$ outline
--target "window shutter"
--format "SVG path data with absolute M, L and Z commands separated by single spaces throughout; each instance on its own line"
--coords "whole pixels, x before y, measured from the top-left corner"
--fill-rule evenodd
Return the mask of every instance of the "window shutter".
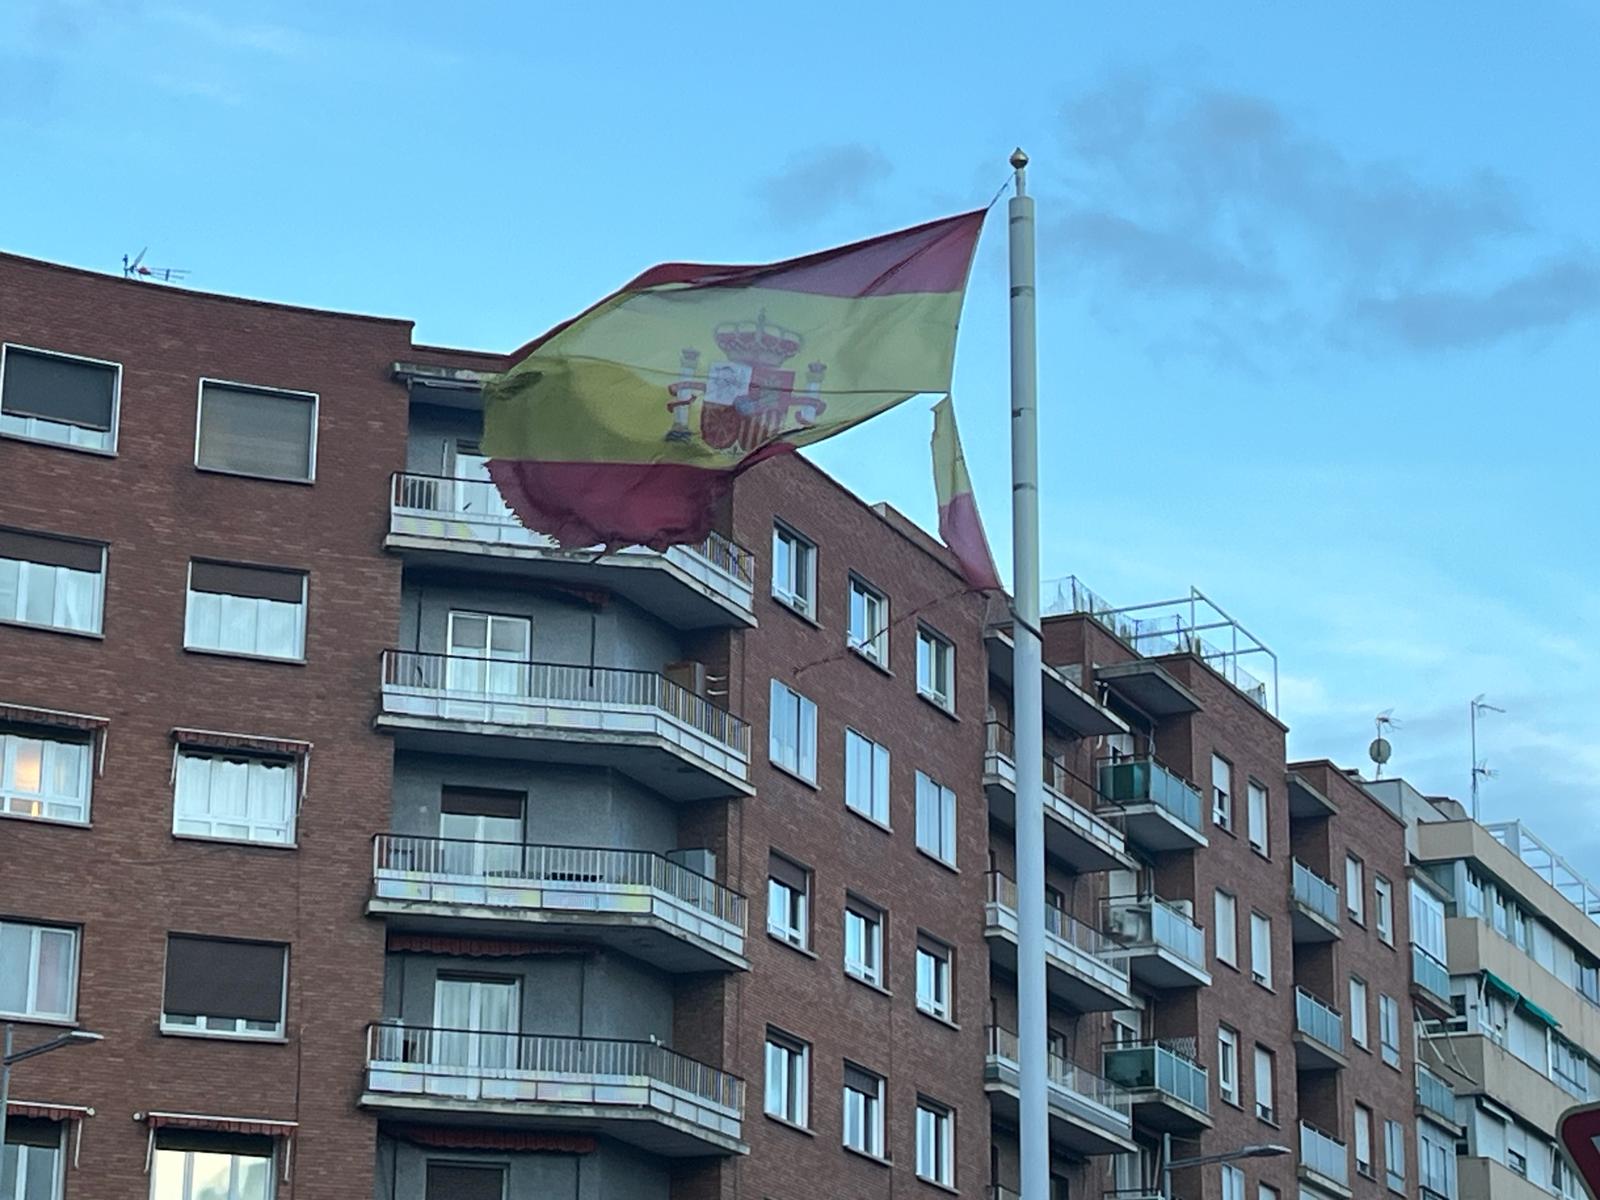
M 872 1073 L 846 1062 L 844 1066 L 844 1085 L 848 1088 L 872 1097 L 878 1097 L 880 1077 Z
M 792 889 L 799 892 L 805 892 L 807 887 L 807 871 L 794 862 L 773 853 L 769 858 L 769 876 Z
M 192 591 L 271 600 L 299 604 L 304 598 L 305 574 L 297 571 L 234 565 L 195 560 L 191 564 L 190 586 Z
M 104 545 L 61 538 L 48 535 L 9 530 L 0 530 L 0 557 L 97 573 L 101 572 L 104 564 Z
M 484 816 L 520 820 L 524 812 L 525 797 L 523 793 L 445 787 L 441 796 L 441 808 L 444 813 Z
M 311 474 L 311 447 L 315 406 L 311 397 L 208 383 L 202 389 L 198 458 L 200 466 L 249 474 L 307 480 Z
M 227 941 L 182 935 L 169 935 L 165 983 L 164 1011 L 171 1014 L 196 1015 L 279 1022 L 283 1015 L 286 948 L 280 944 Z
M 497 1166 L 475 1166 L 462 1164 L 430 1163 L 427 1168 L 426 1189 L 427 1200 L 504 1200 L 504 1168 Z
M 25 351 L 9 346 L 4 355 L 3 395 L 0 399 L 0 408 L 9 415 L 39 418 L 104 431 L 112 429 L 116 376 L 115 367 Z

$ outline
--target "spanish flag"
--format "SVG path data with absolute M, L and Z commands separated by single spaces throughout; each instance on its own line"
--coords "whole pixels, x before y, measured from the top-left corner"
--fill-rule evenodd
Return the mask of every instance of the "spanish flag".
M 935 422 L 932 443 L 932 453 L 939 517 L 939 530 L 942 540 L 955 554 L 963 576 L 973 589 L 999 591 L 1002 587 L 977 507 L 958 432 L 951 397 L 947 394 L 934 408 Z
M 511 368 L 485 385 L 484 449 L 500 493 L 526 526 L 569 546 L 641 544 L 656 547 L 702 541 L 736 474 L 764 459 L 834 435 L 917 394 L 949 391 L 960 310 L 984 211 L 978 210 L 805 257 L 760 266 L 661 265 L 649 270 L 611 296 L 515 352 Z

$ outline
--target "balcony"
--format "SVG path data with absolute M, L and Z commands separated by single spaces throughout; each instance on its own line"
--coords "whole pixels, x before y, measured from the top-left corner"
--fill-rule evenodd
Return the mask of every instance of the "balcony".
M 984 1193 L 985 1200 L 1021 1200 L 1021 1192 L 1003 1185 L 991 1184 L 986 1186 Z
M 1446 966 L 1421 946 L 1413 943 L 1411 947 L 1411 995 L 1421 1006 L 1438 1016 L 1450 1016 L 1454 1011 L 1451 996 L 1450 972 Z
M 1048 1093 L 1051 1143 L 1070 1154 L 1085 1156 L 1133 1152 L 1130 1100 L 1126 1092 L 1089 1071 L 1052 1054 L 1048 1061 Z M 1014 1125 L 1018 1119 L 1019 1057 L 1017 1033 L 990 1025 L 985 1081 L 993 1114 Z
M 1094 810 L 1107 807 L 1093 787 L 1066 768 L 1059 760 L 1047 755 L 1043 764 L 1046 851 L 1080 873 L 1133 868 L 1122 832 Z M 1016 793 L 1015 738 L 1011 729 L 993 720 L 986 725 L 987 745 L 984 768 L 984 781 L 991 819 L 1008 828 L 1014 828 Z
M 1128 725 L 1057 668 L 1044 663 L 1041 673 L 1041 701 L 1046 719 L 1068 729 L 1077 737 L 1091 737 L 1129 732 Z M 1004 629 L 992 628 L 985 632 L 989 675 L 1009 693 L 1014 687 L 1015 644 L 1011 633 Z
M 1213 1125 L 1209 1112 L 1209 1086 L 1207 1070 L 1172 1042 L 1155 1041 L 1106 1046 L 1103 1056 L 1105 1078 L 1131 1093 L 1135 1121 L 1139 1126 L 1183 1137 L 1192 1137 Z
M 1139 1004 L 1131 992 L 1127 964 L 1114 959 L 1110 942 L 1101 934 L 1053 907 L 1045 906 L 1046 974 L 1048 993 L 1081 1012 L 1106 1011 L 1134 1008 Z M 989 944 L 991 962 L 1015 974 L 1017 967 L 1018 939 L 1018 901 L 1015 881 L 993 871 L 987 875 L 988 897 L 985 913 L 985 933 Z
M 499 936 L 512 929 L 558 940 L 570 939 L 606 945 L 672 973 L 748 968 L 744 955 L 746 897 L 661 855 L 644 851 L 481 842 L 387 833 L 374 837 L 373 890 L 366 912 L 387 918 L 392 926 L 427 932 L 463 932 Z
M 1291 907 L 1292 935 L 1295 944 L 1317 944 L 1338 940 L 1342 935 L 1340 920 L 1339 890 L 1336 885 L 1322 877 L 1296 858 L 1292 865 Z
M 1108 897 L 1104 901 L 1106 931 L 1117 948 L 1114 954 L 1128 964 L 1132 976 L 1148 986 L 1160 989 L 1173 989 L 1210 986 L 1211 977 L 1206 967 L 1206 949 L 1204 931 L 1178 905 L 1153 897 Z
M 1323 1131 L 1302 1121 L 1300 1125 L 1300 1153 L 1298 1167 L 1299 1177 L 1303 1182 L 1339 1197 L 1350 1197 L 1348 1155 L 1346 1145 Z
M 389 531 L 384 545 L 415 564 L 458 571 L 466 567 L 490 569 L 579 588 L 600 588 L 624 597 L 678 629 L 754 626 L 754 555 L 715 532 L 698 546 L 674 546 L 662 553 L 638 546 L 609 551 L 599 548 L 559 548 L 552 539 L 526 529 L 504 505 L 494 484 L 485 480 L 466 480 L 402 472 L 393 477 Z
M 1298 986 L 1295 990 L 1295 1029 L 1293 1040 L 1298 1071 L 1309 1072 L 1342 1069 L 1348 1065 L 1344 1047 L 1344 1031 L 1341 1013 Z
M 748 794 L 750 731 L 747 723 L 661 675 L 652 672 L 608 667 L 496 660 L 405 650 L 383 652 L 381 709 L 374 726 L 394 734 L 398 746 L 422 751 L 582 764 L 616 769 L 670 799 L 689 801 Z
M 1417 1116 L 1426 1115 L 1456 1130 L 1460 1128 L 1457 1121 L 1454 1089 L 1444 1078 L 1420 1062 L 1415 1065 L 1415 1101 Z
M 1122 815 L 1126 839 L 1153 852 L 1188 850 L 1205 847 L 1208 842 L 1203 830 L 1200 792 L 1196 787 L 1171 771 L 1151 756 L 1102 761 L 1099 766 L 1098 789 L 1108 802 L 1117 806 Z
M 455 1120 L 485 1127 L 590 1132 L 614 1137 L 656 1154 L 675 1157 L 746 1152 L 742 1137 L 743 1081 L 735 1076 L 676 1053 L 657 1043 L 576 1037 L 434 1029 L 384 1023 L 369 1026 L 363 1107 L 414 1120 Z

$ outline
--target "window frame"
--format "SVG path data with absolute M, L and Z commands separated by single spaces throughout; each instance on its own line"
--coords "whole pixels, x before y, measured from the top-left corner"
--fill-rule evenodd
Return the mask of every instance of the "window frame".
M 1255 1114 L 1257 1118 L 1275 1126 L 1279 1124 L 1276 1097 L 1278 1079 L 1276 1053 L 1269 1047 L 1256 1042 L 1253 1057 Z M 1263 1067 L 1265 1067 L 1266 1091 L 1266 1103 L 1262 1098 Z
M 168 932 L 163 949 L 163 986 L 158 1029 L 164 1035 L 248 1041 L 286 1042 L 288 1032 L 287 1009 L 290 981 L 290 944 L 252 939 L 243 939 L 201 934 L 174 933 Z M 242 942 L 246 944 L 274 946 L 281 951 L 279 1016 L 273 1029 L 251 1029 L 250 1024 L 263 1025 L 267 1023 L 246 1018 L 213 1016 L 209 1014 L 170 1014 L 167 1010 L 167 958 L 170 953 L 171 939 L 176 937 L 217 942 Z M 233 1022 L 230 1029 L 224 1022 Z
M 304 665 L 307 661 L 307 644 L 309 636 L 309 570 L 240 562 L 229 562 L 207 558 L 190 558 L 186 570 L 186 580 L 183 629 L 183 649 L 187 652 L 261 661 Z M 301 597 L 297 605 L 299 619 L 298 638 L 298 653 L 293 656 L 198 645 L 191 640 L 193 598 L 199 594 L 194 590 L 192 580 L 194 565 L 198 562 L 227 567 L 241 567 L 300 577 Z M 236 600 L 250 600 L 261 602 L 264 598 L 239 596 L 229 593 L 213 593 L 219 595 L 229 595 Z M 267 603 L 286 603 L 268 600 Z
M 848 574 L 846 636 L 847 646 L 867 661 L 887 671 L 890 666 L 890 600 L 888 595 L 854 570 Z M 870 616 L 871 610 L 870 602 L 876 601 L 880 624 L 869 637 L 858 640 L 855 624 L 856 597 L 859 592 L 863 600 L 863 616 Z
M 1365 864 L 1361 858 L 1347 852 L 1345 877 L 1346 915 L 1349 920 L 1364 927 L 1366 923 L 1365 896 Z
M 818 709 L 815 701 L 773 676 L 769 692 L 768 726 L 769 734 L 769 762 L 777 768 L 811 786 L 817 786 Z M 795 760 L 794 764 L 787 763 L 774 751 L 782 746 L 775 740 L 779 723 L 773 718 L 778 704 L 780 691 L 788 697 L 784 705 L 793 704 Z M 807 726 L 806 715 L 809 705 L 810 729 L 809 748 L 805 734 Z M 786 711 L 784 724 L 788 724 L 788 715 Z
M 4 387 L 5 365 L 9 352 L 13 351 L 110 368 L 114 371 L 110 436 L 110 444 L 106 447 L 80 446 L 54 438 L 0 431 L 0 437 L 29 443 L 108 457 L 117 457 L 120 434 L 120 417 L 121 391 L 124 371 L 122 363 L 14 342 L 0 342 L 0 415 L 4 415 Z M 72 424 L 69 422 L 52 422 L 52 424 Z
M 947 1023 L 954 1023 L 954 979 L 955 951 L 953 946 L 919 929 L 915 950 L 916 1008 L 924 1014 Z M 929 977 L 936 986 L 942 982 L 942 998 L 936 995 L 925 999 L 922 983 L 923 978 L 922 963 L 924 958 L 933 964 Z
M 844 1064 L 847 1072 L 852 1069 L 876 1079 L 876 1092 L 869 1095 L 852 1086 L 847 1073 L 841 1087 L 842 1144 L 846 1149 L 880 1160 L 885 1159 L 885 1105 L 886 1079 L 877 1073 L 846 1060 Z M 859 1145 L 852 1142 L 850 1099 L 851 1093 L 863 1097 L 861 1130 L 865 1144 Z
M 1270 793 L 1267 787 L 1253 778 L 1247 778 L 1247 839 L 1252 848 L 1265 857 L 1271 858 Z M 1259 830 L 1257 819 L 1258 808 L 1256 800 L 1259 796 Z
M 182 1200 L 194 1200 L 193 1164 L 196 1153 L 228 1157 L 231 1163 L 227 1200 L 239 1200 L 238 1162 L 242 1159 L 262 1161 L 267 1165 L 263 1200 L 273 1200 L 278 1184 L 275 1154 L 260 1155 L 242 1154 L 233 1151 L 181 1149 L 156 1145 L 153 1149 L 150 1165 L 151 1193 L 153 1197 L 160 1168 L 160 1155 L 182 1156 L 182 1170 L 178 1193 Z
M 1357 1172 L 1368 1179 L 1375 1178 L 1374 1161 L 1372 1149 L 1373 1127 L 1373 1113 L 1372 1109 L 1356 1101 L 1353 1106 L 1353 1124 L 1351 1148 Z M 1361 1152 L 1364 1141 L 1366 1152 L 1366 1160 L 1363 1164 Z
M 1237 896 L 1218 887 L 1214 890 L 1213 913 L 1213 945 L 1215 957 L 1220 961 L 1237 969 L 1239 965 L 1238 958 L 1238 907 Z M 1226 956 L 1222 953 L 1223 944 L 1220 932 L 1225 924 L 1227 928 L 1227 941 L 1229 952 Z M 1226 922 L 1222 921 L 1221 904 L 1222 900 L 1226 900 L 1231 919 Z
M 954 1188 L 955 1168 L 955 1109 L 929 1097 L 919 1094 L 917 1098 L 914 1132 L 915 1173 L 917 1178 L 948 1188 Z M 923 1171 L 924 1149 L 924 1115 L 929 1118 L 928 1126 L 936 1137 L 935 1144 L 929 1148 L 929 1157 L 937 1160 L 933 1163 L 934 1171 L 931 1175 Z
M 1246 1182 L 1244 1172 L 1232 1163 L 1221 1163 L 1220 1168 L 1220 1192 L 1221 1200 L 1245 1200 L 1245 1190 Z
M 816 618 L 816 579 L 817 545 L 787 522 L 775 517 L 773 524 L 773 554 L 769 569 L 769 592 L 774 600 L 799 615 L 814 622 Z M 780 537 L 784 537 L 790 547 L 791 562 L 793 561 L 794 547 L 799 546 L 805 549 L 804 580 L 806 591 L 802 593 L 780 588 L 778 582 L 776 545 Z
M 1215 751 L 1211 755 L 1212 760 L 1211 783 L 1211 819 L 1214 826 L 1230 833 L 1234 832 L 1233 793 L 1233 763 Z M 1219 765 L 1226 770 L 1227 788 L 1220 787 L 1217 782 Z
M 46 540 L 93 547 L 100 551 L 100 564 L 98 571 L 92 572 L 56 563 L 40 562 L 35 559 L 6 557 L 5 561 L 18 563 L 17 594 L 20 603 L 23 584 L 22 566 L 55 571 L 72 571 L 76 574 L 92 574 L 99 582 L 95 598 L 93 627 L 86 629 L 60 624 L 32 621 L 24 619 L 25 607 L 20 607 L 16 616 L 0 615 L 0 624 L 47 631 L 71 636 L 104 639 L 106 586 L 109 564 L 109 544 L 87 539 L 34 530 L 25 530 L 9 526 L 0 530 Z M 52 585 L 52 600 L 59 581 L 55 580 Z
M 1239 1032 L 1228 1025 L 1219 1023 L 1217 1031 L 1217 1075 L 1219 1098 L 1234 1106 L 1240 1106 L 1239 1055 Z
M 0 929 L 9 926 L 29 931 L 29 939 L 23 991 L 25 1009 L 18 1011 L 0 1010 L 6 1019 L 24 1023 L 77 1024 L 82 950 L 82 929 L 76 926 L 17 919 L 0 919 Z M 44 934 L 66 934 L 70 942 L 70 954 L 66 971 L 67 1009 L 63 1012 L 47 1012 L 37 1008 Z
M 933 704 L 942 711 L 953 714 L 955 710 L 956 647 L 953 642 L 926 624 L 919 622 L 917 632 L 917 689 L 919 696 Z M 936 664 L 942 660 L 947 684 L 944 694 L 925 685 L 923 675 L 924 645 L 929 647 L 931 669 L 937 675 Z
M 172 791 L 172 835 L 177 838 L 294 850 L 298 846 L 301 761 L 291 755 L 242 752 L 179 744 L 175 751 Z M 181 809 L 185 759 L 216 761 L 242 761 L 246 766 L 246 816 L 241 820 L 230 822 L 213 815 L 184 818 Z M 272 764 L 288 770 L 287 819 L 283 827 L 284 839 L 274 840 L 254 836 L 196 832 L 177 828 L 181 820 L 207 823 L 214 829 L 219 824 L 239 824 L 247 826 L 253 831 L 270 823 L 256 820 L 248 810 L 254 767 Z M 208 813 L 215 777 L 213 768 L 208 771 Z
M 844 739 L 845 749 L 844 796 L 846 809 L 887 830 L 891 828 L 892 758 L 889 749 L 851 726 L 846 726 Z M 866 808 L 852 801 L 859 798 L 859 787 L 853 788 L 852 784 L 860 784 L 859 774 L 852 769 L 852 747 L 855 742 L 864 744 L 866 756 L 870 762 L 869 777 L 865 782 L 869 792 Z M 878 790 L 881 782 L 882 788 L 881 797 Z
M 1395 933 L 1394 890 L 1392 882 L 1382 874 L 1374 873 L 1373 879 L 1374 899 L 1374 929 L 1381 941 L 1391 947 L 1395 945 Z
M 875 905 L 852 894 L 847 894 L 842 916 L 843 927 L 842 950 L 843 968 L 847 976 L 880 990 L 885 987 L 884 977 L 886 912 Z M 867 961 L 857 962 L 851 958 L 851 925 L 852 917 L 862 925 L 861 940 L 867 953 Z
M 767 889 L 767 933 L 783 944 L 809 952 L 812 909 L 810 902 L 813 875 L 809 868 L 774 852 L 769 854 L 769 867 Z M 771 866 L 774 857 L 804 875 L 804 886 L 799 889 L 773 874 Z M 774 924 L 774 889 L 782 889 L 790 898 L 785 906 L 784 923 Z M 790 922 L 797 919 L 797 925 Z
M 1378 996 L 1380 1054 L 1384 1062 L 1391 1067 L 1399 1068 L 1401 1064 L 1400 1038 L 1401 1018 L 1400 1006 L 1397 999 L 1380 992 Z M 1392 1033 L 1393 1041 L 1389 1040 Z
M 12 725 L 0 728 L 0 818 L 85 827 L 92 824 L 95 769 L 95 742 L 94 737 L 68 736 L 67 731 L 43 726 Z M 54 755 L 47 747 L 74 746 L 82 748 L 82 796 L 68 798 L 43 792 L 28 793 L 15 789 L 15 769 L 18 741 L 40 742 L 40 782 L 42 786 L 48 773 L 45 757 Z M 15 811 L 9 806 L 17 802 L 33 803 L 47 808 L 51 805 L 63 806 L 71 800 L 78 802 L 82 814 L 76 818 Z M 9 775 L 14 780 L 9 790 L 6 781 Z
M 1365 979 L 1353 974 L 1349 977 L 1348 993 L 1351 1037 L 1352 1043 L 1370 1052 L 1370 1026 L 1368 1009 L 1370 1004 L 1370 989 Z M 1359 991 L 1360 1003 L 1356 1003 Z
M 957 799 L 954 790 L 944 786 L 921 769 L 916 772 L 915 815 L 915 845 L 921 853 L 952 869 L 957 867 L 957 844 L 956 823 L 958 818 Z M 938 846 L 924 845 L 923 799 L 925 794 L 932 794 L 937 802 Z M 948 857 L 943 853 L 948 840 Z
M 812 1048 L 810 1043 L 769 1024 L 766 1032 L 763 1065 L 763 1112 L 770 1118 L 803 1129 L 809 1129 L 811 1076 L 810 1065 Z M 774 1050 L 783 1054 L 783 1106 L 795 1111 L 775 1111 L 771 1106 L 773 1095 L 773 1066 Z
M 1252 981 L 1270 991 L 1274 989 L 1274 968 L 1272 946 L 1272 921 L 1269 915 L 1252 910 L 1251 915 L 1251 973 Z M 1263 942 L 1265 950 L 1264 956 L 1258 953 L 1256 932 L 1258 928 L 1265 931 Z M 1260 970 L 1264 960 L 1265 971 Z
M 197 471 L 219 475 L 309 486 L 316 483 L 320 435 L 320 393 L 311 391 L 250 383 L 202 375 L 197 382 L 193 464 Z M 207 384 L 249 392 L 310 400 L 312 408 L 308 457 L 308 472 L 305 478 L 267 474 L 206 465 L 199 459 L 205 390 Z

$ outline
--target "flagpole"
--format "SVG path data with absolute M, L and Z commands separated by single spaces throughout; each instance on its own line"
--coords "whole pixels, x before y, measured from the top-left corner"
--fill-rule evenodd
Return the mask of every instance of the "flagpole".
M 1015 171 L 1016 194 L 1009 200 L 1011 400 L 1012 414 L 1014 660 L 1013 683 L 1016 792 L 1015 837 L 1019 941 L 1018 982 L 1021 1173 L 1022 1200 L 1049 1200 L 1049 1136 L 1044 864 L 1042 655 L 1039 631 L 1040 617 L 1038 475 L 1036 391 L 1037 379 L 1035 292 L 1034 203 L 1026 193 L 1027 156 L 1019 147 L 1009 159 Z

